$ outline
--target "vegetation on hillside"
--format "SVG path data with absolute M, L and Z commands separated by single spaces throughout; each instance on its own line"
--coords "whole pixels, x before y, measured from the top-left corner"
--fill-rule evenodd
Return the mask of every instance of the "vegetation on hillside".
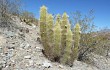
M 35 17 L 33 13 L 26 11 L 22 11 L 21 6 L 22 8 L 22 5 L 21 0 L 0 0 L 0 24 L 2 24 L 2 23 L 6 25 L 7 23 L 11 23 L 9 22 L 11 21 L 13 16 L 16 16 L 20 18 L 22 22 L 24 22 L 30 25 L 33 23 L 33 24 L 38 25 L 38 21 Z
M 47 8 L 44 6 L 41 7 L 40 12 L 40 20 L 37 20 L 34 15 L 34 14 L 28 11 L 22 11 L 21 8 L 20 4 L 20 0 L 0 0 L 0 28 L 1 26 L 1 25 L 5 25 L 11 23 L 12 18 L 10 17 L 14 16 L 18 16 L 16 17 L 20 18 L 21 22 L 24 22 L 28 24 L 28 25 L 32 25 L 33 24 L 38 25 L 38 22 L 40 22 L 40 32 L 42 43 L 44 47 L 44 53 L 49 60 L 59 62 L 63 64 L 73 65 L 71 64 L 75 61 L 73 60 L 85 61 L 86 63 L 89 56 L 91 52 L 92 53 L 93 53 L 104 56 L 108 56 L 110 52 L 110 32 L 103 30 L 104 31 L 99 31 L 95 30 L 97 29 L 93 21 L 94 19 L 93 10 L 92 10 L 87 14 L 89 15 L 82 15 L 81 12 L 74 12 L 72 15 L 72 22 L 70 22 L 70 20 L 68 17 L 67 13 L 63 13 L 63 15 L 57 14 L 57 15 L 54 20 L 54 18 L 52 14 L 48 13 Z

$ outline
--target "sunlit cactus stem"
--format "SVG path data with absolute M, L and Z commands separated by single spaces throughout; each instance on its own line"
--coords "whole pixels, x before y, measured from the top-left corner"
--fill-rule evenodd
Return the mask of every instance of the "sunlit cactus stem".
M 69 61 L 71 58 L 70 53 L 71 55 L 71 49 L 73 42 L 73 36 L 72 32 L 70 28 L 70 24 L 68 22 L 67 26 L 67 30 L 66 39 L 66 46 L 64 50 L 64 54 L 62 59 L 61 62 L 63 64 L 69 64 L 71 62 Z
M 46 26 L 46 22 L 47 12 L 47 8 L 44 6 L 43 5 L 40 9 L 40 29 L 41 39 L 44 47 L 44 51 L 46 56 L 49 57 L 49 51 L 50 49 L 47 42 L 47 34 L 46 29 L 47 31 Z
M 56 23 L 54 27 L 54 53 L 55 57 L 58 56 L 58 58 L 61 54 L 61 48 L 60 50 L 61 42 L 61 29 L 60 24 L 57 20 Z
M 61 41 L 62 45 L 61 49 L 62 51 L 62 55 L 64 52 L 64 51 L 66 44 L 66 39 L 67 27 L 68 20 L 68 16 L 65 12 L 62 17 L 61 27 L 62 31 L 62 36 Z
M 54 34 L 53 30 L 53 26 L 54 20 L 52 14 L 47 14 L 46 23 L 46 25 L 47 29 L 46 27 L 47 31 L 47 38 L 48 48 L 50 48 L 50 50 L 48 50 L 48 51 L 50 55 L 49 56 L 50 60 L 53 60 L 54 57 L 52 56 L 54 55 L 53 52 L 54 48 L 53 50 L 54 45 L 53 47 L 54 37 L 53 33 Z
M 45 6 L 42 6 L 40 9 L 40 31 L 42 42 L 45 42 L 46 36 L 46 21 L 47 9 Z
M 78 57 L 78 51 L 80 39 L 80 25 L 78 23 L 75 25 L 74 32 L 74 46 L 72 50 L 73 54 L 72 52 L 73 55 L 72 56 L 73 61 L 77 59 Z
M 61 18 L 60 14 L 57 14 L 56 17 L 56 21 L 60 22 L 61 25 Z
M 53 24 L 54 22 L 52 14 L 48 14 L 47 17 L 47 22 L 46 20 L 47 24 L 47 35 L 49 46 L 52 47 L 53 43 L 53 36 L 54 38 L 53 33 Z

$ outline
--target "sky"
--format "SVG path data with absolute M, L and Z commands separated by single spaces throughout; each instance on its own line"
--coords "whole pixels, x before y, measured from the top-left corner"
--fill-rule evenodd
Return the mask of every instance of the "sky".
M 79 11 L 83 14 L 87 14 L 89 10 L 93 9 L 94 11 L 94 17 L 95 15 L 94 21 L 95 25 L 99 28 L 106 28 L 104 27 L 110 28 L 110 0 L 21 0 L 23 4 L 23 9 L 28 11 L 34 13 L 35 17 L 38 18 L 39 18 L 40 14 L 39 16 L 39 11 L 41 6 L 44 5 L 47 7 L 48 7 L 49 14 L 50 13 L 54 14 L 58 14 L 58 13 L 62 15 L 63 13 L 64 12 L 68 12 L 66 13 L 70 16 L 72 12 L 74 12 L 78 10 Z

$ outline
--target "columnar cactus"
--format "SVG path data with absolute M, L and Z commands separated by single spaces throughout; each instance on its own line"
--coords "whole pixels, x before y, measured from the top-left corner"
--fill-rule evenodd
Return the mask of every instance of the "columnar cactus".
M 45 6 L 42 6 L 40 9 L 40 31 L 42 42 L 45 42 L 46 36 L 46 21 L 47 9 Z
M 75 25 L 74 32 L 74 46 L 72 50 L 73 54 L 72 52 L 72 60 L 73 58 L 72 62 L 73 61 L 78 58 L 78 50 L 80 38 L 80 25 L 78 23 Z
M 53 24 L 54 22 L 52 14 L 48 14 L 47 17 L 47 22 L 46 20 L 47 24 L 47 35 L 49 46 L 51 46 L 52 48 L 53 42 Z
M 61 27 L 62 31 L 62 39 L 61 37 L 62 48 L 61 46 L 62 54 L 63 54 L 66 44 L 66 37 L 67 29 L 68 17 L 66 13 L 64 13 L 62 17 Z
M 43 5 L 40 9 L 40 30 L 41 38 L 45 51 L 44 51 L 46 56 L 49 57 L 49 51 L 50 49 L 47 42 L 47 34 L 46 29 L 47 31 L 46 26 L 46 22 L 47 12 L 47 8 L 44 6 Z
M 61 63 L 65 64 L 71 62 L 69 61 L 71 58 L 70 53 L 71 55 L 71 49 L 73 40 L 73 36 L 72 32 L 70 28 L 70 24 L 68 22 L 67 26 L 67 30 L 66 39 L 66 46 L 64 50 L 64 54 L 62 59 L 61 62 Z
M 60 22 L 61 25 L 61 18 L 60 14 L 57 14 L 56 17 L 56 21 Z
M 54 28 L 54 53 L 55 57 L 57 56 L 58 58 L 61 54 L 61 48 L 60 50 L 61 42 L 61 29 L 60 24 L 57 20 Z
M 53 16 L 51 14 L 47 14 L 47 8 L 44 6 L 43 5 L 40 9 L 40 30 L 41 38 L 44 48 L 44 53 L 50 60 L 54 60 L 54 62 L 57 57 L 59 59 L 57 60 L 63 64 L 68 64 L 72 62 L 76 59 L 78 58 L 78 50 L 80 35 L 80 28 L 79 24 L 76 24 L 75 28 L 74 29 L 74 47 L 72 47 L 73 41 L 73 35 L 71 29 L 70 23 L 69 22 L 68 17 L 66 13 L 63 14 L 62 19 L 61 18 L 59 14 L 58 14 L 56 18 L 55 24 L 53 27 L 54 21 Z

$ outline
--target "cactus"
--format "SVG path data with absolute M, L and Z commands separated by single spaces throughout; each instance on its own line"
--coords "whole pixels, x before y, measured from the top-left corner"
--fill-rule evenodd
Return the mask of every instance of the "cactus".
M 46 27 L 47 31 L 47 39 L 49 40 L 47 40 L 49 48 L 51 49 L 49 50 L 48 50 L 50 55 L 49 56 L 50 60 L 54 61 L 53 60 L 54 57 L 53 54 L 54 56 L 53 52 L 54 48 L 53 50 L 54 45 L 53 47 L 54 38 L 53 25 L 54 22 L 52 14 L 48 14 L 47 17 L 47 21 L 46 19 L 47 25 L 46 23 L 47 29 Z
M 61 48 L 60 50 L 61 42 L 61 29 L 60 24 L 57 20 L 56 23 L 54 27 L 54 53 L 55 57 L 57 56 L 58 58 L 61 54 Z
M 51 46 L 52 48 L 53 42 L 53 29 L 52 31 L 53 27 L 53 22 L 54 22 L 52 14 L 48 14 L 47 19 L 46 23 L 47 21 L 47 34 L 49 46 Z
M 64 52 L 64 51 L 66 44 L 66 37 L 67 29 L 68 17 L 66 13 L 64 13 L 62 17 L 61 27 L 62 31 L 62 36 L 61 41 L 62 45 L 61 49 L 62 51 L 62 55 Z
M 80 38 L 80 25 L 78 23 L 75 25 L 74 32 L 74 46 L 72 50 L 73 54 L 72 52 L 72 61 L 73 61 L 78 58 L 78 50 Z
M 58 58 L 57 62 L 58 61 L 59 61 L 63 64 L 68 64 L 72 62 L 76 59 L 78 58 L 78 49 L 80 37 L 80 28 L 79 24 L 76 24 L 75 28 L 74 29 L 74 47 L 72 47 L 73 41 L 73 35 L 71 29 L 70 23 L 69 22 L 68 17 L 66 13 L 63 14 L 62 19 L 61 18 L 59 14 L 57 15 L 56 20 L 55 26 L 53 26 L 54 22 L 54 20 L 52 14 L 47 14 L 47 8 L 44 6 L 43 5 L 40 9 L 40 30 L 41 38 L 44 48 L 44 53 L 48 58 L 54 60 L 55 62 L 55 58 Z
M 41 39 L 44 47 L 44 51 L 46 56 L 49 57 L 50 49 L 49 45 L 48 47 L 47 38 L 47 34 L 46 30 L 47 30 L 46 26 L 46 22 L 47 12 L 47 8 L 44 6 L 43 5 L 40 9 L 40 29 Z
M 56 21 L 60 22 L 61 25 L 61 18 L 60 14 L 57 14 L 56 17 Z
M 73 36 L 72 32 L 70 28 L 70 24 L 68 22 L 67 26 L 67 30 L 66 39 L 66 46 L 64 52 L 63 59 L 62 57 L 61 63 L 65 64 L 67 64 L 65 63 L 69 64 L 71 62 L 69 61 L 71 57 L 70 55 L 71 53 L 71 49 L 73 40 Z M 68 63 L 68 62 L 69 62 L 69 63 Z
M 46 21 L 47 9 L 45 6 L 42 6 L 40 9 L 40 32 L 42 41 L 45 42 L 46 36 Z

